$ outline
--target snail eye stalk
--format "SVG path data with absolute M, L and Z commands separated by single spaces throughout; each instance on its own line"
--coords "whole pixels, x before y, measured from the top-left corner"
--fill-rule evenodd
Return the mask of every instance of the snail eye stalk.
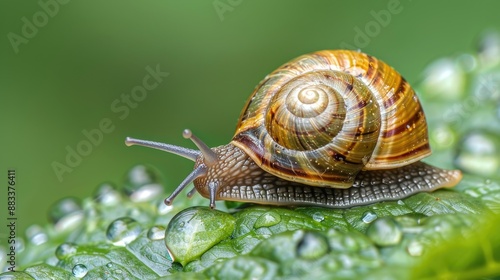
M 183 136 L 185 139 L 189 139 L 197 146 L 201 153 L 202 153 L 204 162 L 207 167 L 210 167 L 214 165 L 217 161 L 217 154 L 211 149 L 201 140 L 192 133 L 190 129 L 185 129 L 183 132 Z
M 171 205 L 174 199 L 183 189 L 197 178 L 206 175 L 206 173 L 207 169 L 205 165 L 200 165 L 190 173 L 181 183 L 167 199 L 166 197 L 165 201 L 164 201 L 166 205 Z
M 201 152 L 193 149 L 190 149 L 174 145 L 164 143 L 138 139 L 127 137 L 124 143 L 128 146 L 132 146 L 134 145 L 141 146 L 156 149 L 174 154 L 184 157 L 193 161 L 196 161 L 197 157 L 201 154 Z

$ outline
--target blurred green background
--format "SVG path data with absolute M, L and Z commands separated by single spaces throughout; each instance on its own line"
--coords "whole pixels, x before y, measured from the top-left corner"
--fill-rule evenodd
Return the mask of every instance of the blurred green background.
M 240 111 L 250 93 L 262 78 L 280 65 L 297 56 L 320 49 L 358 48 L 385 61 L 394 67 L 412 83 L 418 82 L 427 64 L 439 57 L 475 50 L 479 38 L 486 30 L 500 30 L 500 2 L 490 1 L 373 1 L 247 1 L 241 0 L 187 1 L 102 1 L 41 0 L 37 1 L 1 1 L 0 6 L 0 131 L 0 174 L 4 174 L 0 194 L 0 218 L 5 222 L 7 170 L 14 167 L 17 173 L 17 213 L 19 234 L 31 223 L 45 223 L 47 210 L 56 200 L 69 196 L 82 197 L 91 195 L 98 184 L 110 181 L 120 185 L 127 170 L 137 163 L 152 164 L 162 172 L 165 185 L 172 190 L 190 171 L 193 164 L 188 160 L 151 149 L 124 146 L 124 138 L 130 136 L 192 147 L 192 143 L 182 138 L 181 133 L 184 128 L 190 128 L 211 147 L 228 143 L 232 137 Z M 114 128 L 88 150 L 79 163 L 73 158 L 73 168 L 66 163 L 68 148 L 75 151 L 87 138 L 82 131 L 95 131 L 106 118 Z M 134 105 L 126 105 L 121 95 L 130 95 L 148 74 L 147 67 L 170 73 Z M 57 176 L 53 169 L 54 161 L 69 167 L 67 171 Z M 5 236 L 1 230 L 2 245 Z

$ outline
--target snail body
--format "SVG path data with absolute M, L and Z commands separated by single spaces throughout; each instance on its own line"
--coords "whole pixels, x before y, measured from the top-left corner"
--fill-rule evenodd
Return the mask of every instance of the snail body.
M 195 188 L 187 195 L 192 195 L 196 189 L 202 196 L 209 198 L 211 207 L 215 207 L 215 200 L 228 200 L 280 205 L 314 205 L 328 207 L 349 207 L 387 200 L 397 200 L 419 192 L 454 186 L 461 180 L 461 172 L 457 170 L 444 170 L 419 161 L 431 153 L 429 145 L 425 116 L 416 94 L 407 82 L 392 68 L 383 62 L 361 52 L 339 50 L 335 51 L 322 51 L 302 56 L 282 66 L 267 76 L 256 88 L 242 110 L 234 137 L 229 144 L 213 148 L 208 147 L 188 130 L 184 131 L 184 137 L 189 138 L 198 146 L 199 151 L 156 142 L 127 138 L 126 145 L 141 145 L 155 148 L 177 154 L 195 161 L 194 170 L 165 201 L 169 205 L 185 186 L 194 181 Z

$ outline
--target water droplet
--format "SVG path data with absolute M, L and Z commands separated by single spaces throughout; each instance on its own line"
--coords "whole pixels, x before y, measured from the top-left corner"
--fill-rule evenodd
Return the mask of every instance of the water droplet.
M 49 217 L 54 224 L 55 230 L 59 232 L 66 231 L 73 229 L 82 223 L 84 219 L 84 214 L 82 209 L 80 205 L 80 200 L 72 197 L 68 197 L 61 200 L 55 203 L 51 208 L 49 212 Z
M 367 236 L 377 245 L 381 246 L 385 246 L 396 245 L 401 241 L 403 233 L 400 227 L 392 218 L 385 217 L 378 219 L 369 226 L 367 230 Z
M 339 256 L 339 261 L 343 264 L 341 265 L 343 269 L 350 269 L 355 265 L 355 261 L 351 256 L 344 254 Z
M 361 218 L 364 223 L 369 224 L 378 218 L 378 217 L 375 212 L 370 211 L 368 211 L 364 213 Z
M 114 184 L 108 183 L 101 183 L 97 188 L 94 194 L 94 197 L 97 202 L 106 205 L 115 205 L 121 201 L 122 199 L 121 195 L 117 190 L 116 186 Z
M 476 57 L 470 54 L 461 54 L 457 59 L 457 61 L 462 68 L 463 69 L 467 72 L 472 72 L 477 66 L 477 62 Z
M 127 217 L 123 217 L 115 220 L 108 226 L 106 234 L 107 238 L 116 246 L 125 246 L 136 239 L 142 230 L 141 226 L 138 222 L 131 218 Z
M 362 161 L 363 165 L 365 165 L 369 162 L 370 156 L 371 155 L 366 155 L 362 157 Z
M 162 194 L 164 190 L 162 185 L 158 184 L 151 184 L 143 186 L 142 187 L 134 192 L 134 193 L 130 194 L 130 198 L 133 202 L 137 202 L 148 201 Z
M 478 75 L 474 82 L 472 91 L 473 95 L 471 101 L 467 100 L 466 108 L 472 111 L 475 107 L 479 107 L 481 104 L 485 104 L 488 102 L 495 102 L 500 100 L 500 90 L 499 86 L 500 80 L 500 73 L 496 72 L 489 72 Z
M 174 261 L 174 257 L 172 253 L 168 247 L 167 248 L 167 258 L 172 262 Z
M 32 225 L 26 229 L 26 236 L 29 242 L 35 245 L 40 245 L 46 242 L 47 242 L 48 238 L 47 234 L 41 226 L 34 224 L 36 225 Z
M 318 222 L 322 222 L 325 218 L 323 214 L 319 212 L 315 212 L 312 216 L 313 219 Z
M 420 256 L 423 254 L 424 248 L 423 244 L 417 241 L 413 240 L 407 246 L 407 252 L 412 256 Z
M 57 231 L 63 231 L 74 228 L 76 226 L 82 223 L 84 214 L 81 207 L 81 203 L 79 199 L 72 197 L 68 197 L 62 199 L 54 204 L 49 211 L 49 217 L 54 224 Z
M 478 50 L 480 59 L 483 64 L 490 65 L 494 65 L 500 62 L 500 35 L 496 32 L 487 32 L 482 38 L 479 43 Z
M 465 135 L 458 148 L 454 163 L 460 168 L 468 172 L 488 177 L 494 176 L 500 172 L 500 141 L 497 141 L 500 137 L 498 134 L 492 132 L 481 130 L 477 130 Z
M 346 250 L 350 252 L 356 252 L 359 250 L 360 246 L 357 241 L 356 238 L 352 237 L 353 236 L 344 235 L 340 241 L 339 244 L 340 245 L 343 247 L 343 250 Z
M 59 260 L 55 255 L 51 255 L 53 256 L 48 257 L 45 262 L 47 264 L 51 266 L 57 266 L 58 262 L 59 264 Z
M 13 240 L 15 240 L 16 248 L 16 252 L 19 253 L 23 251 L 26 247 L 25 241 L 24 239 L 20 237 L 17 237 Z
M 395 217 L 394 218 L 398 225 L 402 228 L 405 233 L 418 233 L 422 232 L 423 228 L 419 226 L 421 222 L 421 219 L 426 217 L 426 216 L 422 214 L 412 213 L 411 214 L 407 214 Z
M 440 149 L 442 149 L 450 147 L 455 144 L 456 140 L 456 135 L 454 131 L 452 130 L 450 126 L 443 124 L 442 124 L 433 129 L 431 133 L 432 140 L 438 145 Z M 445 115 L 448 116 L 448 114 Z
M 273 226 L 277 224 L 281 221 L 281 215 L 276 212 L 271 210 L 265 213 L 259 217 L 256 221 L 254 225 L 254 228 L 268 227 Z
M 318 259 L 319 258 L 326 254 L 329 250 L 328 242 L 325 237 L 318 233 L 308 232 L 303 235 L 303 236 L 297 245 L 297 255 L 302 258 L 310 260 Z
M 54 227 L 58 232 L 65 231 L 72 229 L 81 224 L 84 220 L 83 220 L 85 215 L 83 211 L 79 211 L 81 212 L 75 212 L 67 215 L 57 223 L 56 223 Z
M 434 98 L 456 100 L 460 98 L 464 91 L 466 81 L 464 72 L 454 60 L 445 58 L 436 61 L 429 65 L 425 71 L 425 78 L 422 84 L 424 91 Z
M 164 192 L 163 186 L 159 184 L 159 176 L 157 171 L 150 167 L 147 167 L 143 165 L 137 165 L 128 172 L 126 180 L 124 189 L 127 194 L 133 202 L 139 202 L 148 201 L 155 198 L 160 195 Z
M 326 271 L 336 271 L 340 270 L 339 267 L 340 267 L 339 263 L 335 260 L 333 259 L 331 259 L 329 260 L 323 264 L 324 269 L 326 269 Z
M 79 278 L 83 278 L 88 272 L 88 268 L 85 265 L 81 264 L 77 264 L 73 267 L 72 272 L 72 273 L 75 277 Z
M 57 247 L 55 254 L 58 259 L 61 260 L 73 255 L 77 252 L 77 245 L 73 243 L 63 243 Z
M 165 228 L 161 226 L 154 226 L 150 228 L 147 233 L 147 237 L 151 240 L 160 240 L 165 238 Z

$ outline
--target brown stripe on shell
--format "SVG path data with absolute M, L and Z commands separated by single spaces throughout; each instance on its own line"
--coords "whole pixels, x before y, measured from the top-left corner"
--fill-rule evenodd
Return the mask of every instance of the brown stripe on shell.
M 383 104 L 384 108 L 388 108 L 392 106 L 399 101 L 399 100 L 402 96 L 398 94 L 395 95 L 387 96 L 387 98 L 385 99 Z M 396 90 L 394 91 L 396 92 L 404 92 L 406 89 L 407 83 L 402 77 L 397 87 L 394 87 L 398 89 Z
M 410 150 L 408 150 L 404 153 L 396 155 L 396 154 L 385 157 L 384 160 L 389 161 L 400 161 L 400 160 L 408 157 L 411 156 L 416 153 L 418 154 L 422 152 L 430 149 L 430 147 L 429 143 L 424 143 L 420 144 L 422 145 L 414 146 L 414 148 Z
M 375 58 L 367 54 L 368 62 L 368 68 L 366 71 L 366 76 L 371 78 L 372 80 L 372 84 L 377 82 L 377 77 L 376 73 L 378 69 L 378 61 L 374 59 Z M 377 67 L 377 68 L 375 67 L 376 65 Z
M 411 117 L 411 118 L 406 121 L 398 126 L 392 129 L 389 129 L 383 132 L 383 137 L 385 138 L 389 138 L 394 136 L 408 131 L 409 130 L 413 129 L 412 127 L 418 123 L 418 122 L 425 121 L 425 117 L 422 112 L 423 111 L 415 111 L 415 112 Z

